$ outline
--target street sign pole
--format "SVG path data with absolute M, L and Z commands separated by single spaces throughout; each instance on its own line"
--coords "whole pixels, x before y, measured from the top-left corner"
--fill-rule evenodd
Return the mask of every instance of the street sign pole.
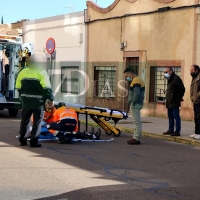
M 55 40 L 53 38 L 49 38 L 46 43 L 46 50 L 48 53 L 49 55 L 50 53 L 50 62 L 51 68 L 50 66 L 51 70 L 50 68 L 51 72 L 51 75 L 50 73 L 51 79 L 50 77 L 52 89 L 54 90 L 54 81 L 53 70 L 55 67 L 55 59 L 56 53 L 55 49 L 56 45 Z

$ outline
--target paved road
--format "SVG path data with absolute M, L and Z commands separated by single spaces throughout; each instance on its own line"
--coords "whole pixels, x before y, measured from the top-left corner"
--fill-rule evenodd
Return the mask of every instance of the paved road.
M 111 143 L 80 143 L 69 145 L 60 145 L 56 143 L 43 143 L 43 148 L 33 149 L 26 147 L 19 147 L 19 144 L 15 137 L 18 133 L 19 122 L 19 117 L 15 119 L 8 119 L 5 113 L 0 112 L 0 173 L 0 199 L 5 200 L 37 200 L 41 199 L 48 200 L 118 200 L 147 200 L 153 200 L 157 199 L 168 200 L 174 199 L 183 200 L 195 200 L 200 199 L 200 177 L 199 173 L 200 159 L 200 148 L 144 137 L 140 146 L 130 146 L 125 143 L 130 138 L 130 134 L 122 133 L 121 137 L 117 138 Z M 102 139 L 109 139 L 110 137 L 102 133 Z
M 164 118 L 150 117 L 142 117 L 142 123 L 143 131 L 145 132 L 149 132 L 158 135 L 162 135 L 162 133 L 167 131 L 168 129 L 168 123 L 169 123 L 168 119 Z M 194 133 L 194 129 L 195 127 L 194 122 L 190 121 L 183 121 L 182 119 L 181 124 L 182 128 L 181 133 L 181 138 L 185 138 L 189 139 L 189 135 L 193 134 Z M 132 117 L 133 116 L 129 115 L 128 119 L 124 120 L 120 120 L 117 124 L 117 126 L 126 127 L 124 128 L 129 128 L 133 129 L 134 127 Z M 84 115 L 80 115 L 80 119 L 85 120 L 85 116 Z M 89 116 L 87 120 L 92 121 Z M 110 123 L 114 124 L 113 120 L 112 122 L 111 120 Z

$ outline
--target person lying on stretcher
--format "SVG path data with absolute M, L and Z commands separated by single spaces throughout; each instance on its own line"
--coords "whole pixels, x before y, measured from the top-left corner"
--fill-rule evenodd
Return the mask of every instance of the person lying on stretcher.
M 82 133 L 78 131 L 79 127 L 78 126 L 78 117 L 76 112 L 72 109 L 67 107 L 64 102 L 60 102 L 58 105 L 58 107 L 54 114 L 54 117 L 53 122 L 50 123 L 46 126 L 50 133 L 51 132 L 55 137 L 59 138 L 59 143 L 63 144 L 66 143 L 71 143 L 72 139 L 72 138 L 81 139 L 93 139 L 98 140 L 100 139 L 100 135 L 101 133 L 99 131 L 95 134 L 88 134 Z

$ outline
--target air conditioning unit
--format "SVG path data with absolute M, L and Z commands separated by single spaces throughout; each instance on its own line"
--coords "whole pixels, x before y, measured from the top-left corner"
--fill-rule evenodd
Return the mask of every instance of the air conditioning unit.
M 120 43 L 120 49 L 123 49 L 124 47 L 124 43 L 122 43 L 124 42 Z
M 196 9 L 196 14 L 200 14 L 200 7 L 199 7 L 197 8 Z
M 127 47 L 127 42 L 124 42 L 124 47 Z

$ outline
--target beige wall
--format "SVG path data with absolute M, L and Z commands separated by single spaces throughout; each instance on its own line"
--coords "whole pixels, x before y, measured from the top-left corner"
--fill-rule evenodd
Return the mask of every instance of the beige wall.
M 70 95 L 66 93 L 61 92 L 60 86 L 61 82 L 61 65 L 68 66 L 79 66 L 81 71 L 86 71 L 86 63 L 85 65 L 86 57 L 86 30 L 84 20 L 84 12 L 78 12 L 69 14 L 57 16 L 26 22 L 24 24 L 24 33 L 23 37 L 24 43 L 28 42 L 32 42 L 34 45 L 34 53 L 43 55 L 49 57 L 46 51 L 46 42 L 49 37 L 54 38 L 56 45 L 56 51 L 55 70 L 53 71 L 54 79 L 52 86 L 54 91 L 56 101 L 65 101 L 73 103 L 80 103 L 85 104 L 85 95 L 78 96 L 76 95 Z M 80 74 L 79 83 L 79 94 L 83 91 L 85 87 L 85 82 L 84 78 Z M 80 42 L 80 32 L 82 35 L 82 42 Z
M 140 75 L 146 82 L 145 106 L 143 112 L 146 115 L 157 115 L 159 112 L 162 116 L 166 116 L 164 105 L 160 105 L 159 110 L 157 105 L 148 104 L 149 100 L 149 72 L 150 66 L 182 66 L 182 72 L 181 77 L 183 80 L 185 85 L 186 91 L 184 98 L 182 115 L 185 115 L 187 119 L 192 119 L 191 104 L 189 94 L 191 76 L 190 78 L 189 68 L 195 61 L 193 56 L 195 44 L 195 28 L 196 24 L 195 17 L 195 13 L 196 9 L 184 9 L 180 10 L 174 10 L 166 12 L 162 12 L 146 15 L 135 16 L 118 19 L 99 21 L 88 24 L 88 62 L 124 62 L 124 52 L 130 52 L 141 53 L 140 62 L 145 62 L 141 64 Z M 175 7 L 190 5 L 196 4 L 196 0 L 176 0 L 170 3 L 165 4 L 152 0 L 143 0 L 130 3 L 126 0 L 120 0 L 113 9 L 106 13 L 99 13 L 97 8 L 92 8 L 88 5 L 88 17 L 91 20 L 100 19 L 109 17 L 120 16 L 131 13 L 137 13 L 153 11 L 159 8 L 168 6 Z M 119 80 L 123 79 L 123 67 L 118 67 L 117 78 Z M 122 52 L 119 47 L 120 42 L 124 42 L 127 41 L 127 46 Z M 93 77 L 93 69 L 91 65 L 88 71 L 90 77 Z M 92 89 L 91 87 L 87 95 L 89 99 L 92 97 Z M 99 106 L 104 106 L 106 105 L 100 102 Z M 123 108 L 122 104 L 118 106 L 122 109 Z M 113 104 L 107 106 L 115 106 Z

